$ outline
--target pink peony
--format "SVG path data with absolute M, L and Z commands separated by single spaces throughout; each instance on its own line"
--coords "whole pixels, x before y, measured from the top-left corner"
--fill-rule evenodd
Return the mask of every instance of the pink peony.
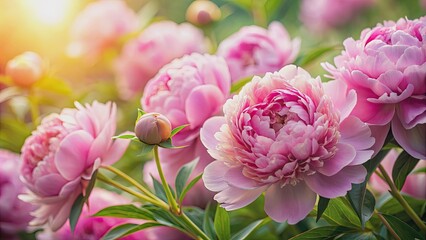
M 110 206 L 117 205 L 130 204 L 130 200 L 116 193 L 110 192 L 99 188 L 95 188 L 89 198 L 89 204 L 84 206 L 78 222 L 75 229 L 74 233 L 71 232 L 70 225 L 67 224 L 62 227 L 56 232 L 46 231 L 37 235 L 37 239 L 42 240 L 60 239 L 61 240 L 97 240 L 102 238 L 108 231 L 117 226 L 122 224 L 129 223 L 128 219 L 108 217 L 93 217 L 92 215 L 105 208 Z M 148 238 L 145 235 L 144 231 L 140 231 L 119 239 L 126 240 L 144 240 Z
M 134 12 L 121 0 L 98 0 L 88 5 L 77 17 L 71 29 L 71 43 L 68 49 L 70 55 L 75 56 L 84 56 L 90 59 L 98 57 L 107 49 L 112 47 L 118 42 L 119 38 L 125 35 L 137 30 L 138 24 L 138 20 Z
M 334 59 L 336 67 L 328 63 L 324 64 L 325 69 L 329 71 L 336 80 L 343 81 L 348 85 L 348 90 L 353 89 L 357 91 L 358 100 L 353 113 L 363 121 L 374 126 L 376 140 L 379 144 L 375 149 L 380 149 L 391 125 L 393 135 L 397 142 L 412 156 L 420 159 L 426 159 L 426 17 L 414 20 L 401 19 L 396 22 L 385 22 L 384 25 L 378 24 L 374 29 L 367 29 L 362 32 L 360 40 L 348 39 L 344 41 L 345 51 Z
M 282 24 L 278 22 L 274 22 L 270 24 L 268 30 L 257 26 L 249 26 L 241 28 L 239 31 L 221 42 L 217 51 L 217 55 L 224 57 L 230 69 L 232 82 L 235 82 L 245 77 L 250 77 L 254 75 L 263 75 L 267 72 L 277 71 L 286 65 L 294 61 L 299 51 L 300 45 L 300 39 L 297 38 L 292 40 Z
M 30 211 L 34 210 L 34 207 L 30 204 L 22 201 L 18 199 L 18 195 L 26 191 L 24 184 L 19 179 L 19 155 L 0 148 L 0 223 L 0 236 L 4 237 L 7 239 L 18 239 L 18 232 L 26 230 L 29 222 L 32 218 L 30 215 Z
M 304 24 L 307 27 L 311 30 L 317 32 L 323 32 L 332 28 L 337 27 L 343 25 L 347 23 L 357 15 L 358 15 L 360 11 L 371 6 L 375 0 L 341 0 L 337 1 L 333 0 L 303 0 L 301 4 L 300 17 L 301 20 Z
M 116 65 L 116 72 L 118 76 L 118 88 L 123 99 L 129 99 L 140 93 L 148 81 L 157 74 L 161 67 L 175 59 L 194 52 L 205 52 L 207 49 L 202 31 L 187 23 L 183 23 L 179 25 L 171 21 L 160 21 L 162 22 L 153 23 L 140 34 L 139 37 L 126 44 L 121 55 L 118 59 Z
M 230 87 L 231 83 L 228 68 L 224 60 L 219 57 L 206 54 L 204 55 L 196 53 L 176 60 L 163 67 L 157 75 L 149 81 L 145 89 L 141 102 L 144 110 L 148 112 L 157 112 L 166 116 L 170 121 L 173 128 L 186 124 L 190 125 L 173 137 L 174 144 L 178 146 L 189 145 L 199 136 L 199 131 L 205 120 L 214 115 L 219 113 L 223 104 L 229 96 Z
M 201 139 L 211 156 L 217 160 L 205 167 L 203 178 L 206 188 L 217 193 L 214 198 L 227 210 L 233 210 L 246 206 L 265 191 L 265 211 L 274 221 L 282 222 L 287 220 L 289 224 L 294 224 L 305 218 L 315 205 L 317 194 L 326 198 L 333 198 L 345 195 L 353 183 L 360 183 L 364 181 L 367 172 L 361 164 L 370 159 L 374 151 L 368 149 L 375 143 L 368 126 L 357 118 L 349 115 L 356 101 L 355 90 L 345 94 L 346 86 L 341 82 L 333 82 L 322 85 L 320 78 L 313 78 L 304 70 L 293 65 L 289 65 L 274 73 L 267 73 L 263 78 L 254 77 L 252 81 L 243 87 L 240 93 L 226 102 L 223 108 L 225 117 L 213 117 L 206 121 L 201 131 Z
M 415 171 L 426 167 L 426 161 L 420 161 L 413 170 L 414 172 L 409 175 L 408 176 L 404 185 L 401 191 L 406 194 L 420 199 L 426 199 L 426 176 L 425 172 L 415 172 Z M 392 149 L 381 162 L 386 171 L 391 177 L 392 171 L 394 164 L 400 153 L 398 150 Z M 380 193 L 384 193 L 389 191 L 389 187 L 380 177 L 373 173 L 369 181 L 370 184 L 373 189 Z
M 76 102 L 76 109 L 65 109 L 59 114 L 52 114 L 43 119 L 42 123 L 26 140 L 22 148 L 22 161 L 21 174 L 26 185 L 31 191 L 31 195 L 23 196 L 26 200 L 40 207 L 33 213 L 36 218 L 30 224 L 37 225 L 48 223 L 53 231 L 59 229 L 66 221 L 69 215 L 72 204 L 79 195 L 84 192 L 93 172 L 101 165 L 108 165 L 113 163 L 121 157 L 128 145 L 129 140 L 111 140 L 115 133 L 116 123 L 116 105 L 110 102 L 103 104 L 96 102 L 84 106 Z

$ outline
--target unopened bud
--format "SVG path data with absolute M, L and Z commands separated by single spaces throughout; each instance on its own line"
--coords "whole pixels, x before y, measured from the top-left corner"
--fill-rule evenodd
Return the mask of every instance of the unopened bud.
M 221 12 L 217 5 L 214 3 L 210 1 L 206 0 L 196 0 L 189 6 L 186 13 L 186 20 L 196 25 L 206 25 L 212 22 L 219 20 L 221 16 Z
M 171 124 L 169 120 L 163 115 L 159 113 L 148 113 L 141 116 L 137 122 L 135 128 L 135 133 L 139 140 L 147 144 L 158 144 L 170 138 L 171 132 Z
M 11 60 L 7 63 L 5 72 L 13 81 L 17 85 L 25 88 L 29 87 L 36 82 L 42 77 L 43 72 L 42 61 L 41 57 L 37 54 L 33 52 L 26 52 L 17 56 Z

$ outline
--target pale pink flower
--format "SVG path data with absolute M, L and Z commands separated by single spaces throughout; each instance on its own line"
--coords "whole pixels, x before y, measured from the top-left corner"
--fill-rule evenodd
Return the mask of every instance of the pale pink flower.
M 68 48 L 68 53 L 72 56 L 80 57 L 81 56 L 91 59 L 97 58 L 107 49 L 115 46 L 118 42 L 119 38 L 137 30 L 138 24 L 138 20 L 135 13 L 122 0 L 98 0 L 88 5 L 77 17 L 71 28 L 71 42 Z
M 412 173 L 407 176 L 406 181 L 401 191 L 406 194 L 420 199 L 426 199 L 426 176 L 425 172 L 417 172 L 415 171 L 426 167 L 426 161 L 419 161 L 415 168 L 414 168 Z M 385 169 L 387 173 L 391 176 L 392 174 L 392 170 L 396 160 L 401 152 L 394 149 L 392 149 L 384 158 L 381 163 Z M 389 191 L 389 187 L 386 182 L 383 181 L 380 177 L 375 174 L 370 177 L 369 183 L 373 189 L 380 193 L 385 193 Z
M 310 30 L 320 33 L 336 27 L 342 26 L 358 15 L 361 11 L 373 5 L 376 0 L 307 0 L 303 0 L 301 4 L 300 16 L 299 16 L 304 25 Z
M 139 223 L 128 219 L 108 217 L 93 217 L 92 215 L 105 208 L 115 205 L 131 204 L 130 200 L 116 193 L 108 191 L 98 188 L 94 188 L 89 198 L 88 205 L 84 205 L 81 215 L 73 233 L 70 228 L 69 222 L 58 230 L 57 232 L 52 232 L 47 230 L 37 235 L 37 239 L 42 240 L 60 239 L 61 240 L 96 240 L 100 239 L 111 229 L 120 225 L 131 222 L 137 224 Z M 145 235 L 144 231 L 140 231 L 119 239 L 126 240 L 144 240 L 148 239 Z
M 103 104 L 96 102 L 84 106 L 76 102 L 76 109 L 63 109 L 60 114 L 52 114 L 44 118 L 39 126 L 25 142 L 22 148 L 22 160 L 21 175 L 26 185 L 32 193 L 21 197 L 27 201 L 40 207 L 33 214 L 36 218 L 30 223 L 34 225 L 40 225 L 48 223 L 53 231 L 59 229 L 66 221 L 69 216 L 71 207 L 78 195 L 84 192 L 88 182 L 91 178 L 93 172 L 101 165 L 110 165 L 119 159 L 127 148 L 129 140 L 112 140 L 116 129 L 116 105 L 110 102 Z
M 34 210 L 34 206 L 19 199 L 18 200 L 18 195 L 24 193 L 26 189 L 23 183 L 19 179 L 19 171 L 20 159 L 19 155 L 6 150 L 0 149 L 0 223 L 0 236 L 1 236 L 7 239 L 18 239 L 18 231 L 26 232 L 28 224 L 32 218 L 30 211 Z
M 227 210 L 240 209 L 253 201 L 265 191 L 265 212 L 275 221 L 282 222 L 287 220 L 289 224 L 294 224 L 305 218 L 314 206 L 318 195 L 327 198 L 343 196 L 352 188 L 351 184 L 364 182 L 366 171 L 362 164 L 372 156 L 373 151 L 369 149 L 374 143 L 369 127 L 354 116 L 349 115 L 356 102 L 356 93 L 352 90 L 347 95 L 345 83 L 334 81 L 323 85 L 319 77 L 314 79 L 305 70 L 289 64 L 278 72 L 266 74 L 263 78 L 254 77 L 251 82 L 244 86 L 239 94 L 226 102 L 223 108 L 225 117 L 213 117 L 206 121 L 201 131 L 201 139 L 211 156 L 217 160 L 205 167 L 203 178 L 206 188 L 217 193 L 214 198 Z
M 194 52 L 205 52 L 207 48 L 204 36 L 201 30 L 188 23 L 177 24 L 171 21 L 161 21 L 152 24 L 148 27 L 135 39 L 127 43 L 117 61 L 115 67 L 117 75 L 117 82 L 120 95 L 123 99 L 129 99 L 142 92 L 144 87 L 148 81 L 157 74 L 161 67 L 175 59 Z
M 426 159 L 426 17 L 413 20 L 401 19 L 396 22 L 389 21 L 378 25 L 372 29 L 365 29 L 361 34 L 360 40 L 348 39 L 344 41 L 345 50 L 338 56 L 334 60 L 336 67 L 328 63 L 323 65 L 336 80 L 346 82 L 349 90 L 353 89 L 357 91 L 358 100 L 353 113 L 363 121 L 374 126 L 374 130 L 377 143 L 375 149 L 380 149 L 391 126 L 394 139 L 411 155 L 417 158 Z
M 294 61 L 299 51 L 300 45 L 300 40 L 298 38 L 291 40 L 289 34 L 281 23 L 277 22 L 270 23 L 268 30 L 258 26 L 247 26 L 240 29 L 240 30 L 221 42 L 217 51 L 217 55 L 224 57 L 229 67 L 232 81 L 235 82 L 245 77 L 250 77 L 254 75 L 263 75 L 267 72 L 277 71 L 286 65 Z

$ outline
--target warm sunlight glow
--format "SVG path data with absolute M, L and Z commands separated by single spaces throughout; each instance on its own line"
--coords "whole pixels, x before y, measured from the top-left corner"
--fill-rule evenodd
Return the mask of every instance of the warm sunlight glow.
M 45 24 L 51 25 L 55 25 L 60 24 L 64 20 L 68 13 L 71 8 L 71 4 L 73 0 L 26 0 L 26 4 L 30 9 L 36 19 L 41 22 Z

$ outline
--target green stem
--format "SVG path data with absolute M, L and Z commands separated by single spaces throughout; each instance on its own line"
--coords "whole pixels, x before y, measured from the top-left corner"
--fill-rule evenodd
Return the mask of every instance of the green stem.
M 403 197 L 400 193 L 399 191 L 382 165 L 380 164 L 378 167 L 382 175 L 389 186 L 391 190 L 391 193 L 401 205 L 410 217 L 420 229 L 421 231 L 426 233 L 426 226 L 423 222 L 410 206 Z
M 206 240 L 210 240 L 210 238 L 196 225 L 189 219 L 183 211 L 182 212 L 180 216 L 180 217 L 185 223 L 191 227 L 191 228 L 201 239 Z
M 30 109 L 32 122 L 35 129 L 39 124 L 39 117 L 40 115 L 39 110 L 38 103 L 33 94 L 31 90 L 30 94 L 29 99 L 28 97 L 30 104 Z
M 401 239 L 393 229 L 384 217 L 376 210 L 374 210 L 374 212 L 382 222 L 391 234 L 396 240 L 401 240 Z
M 142 200 L 153 204 L 165 210 L 169 210 L 169 207 L 164 202 L 160 201 L 156 201 L 144 195 L 133 190 L 132 189 L 118 183 L 102 174 L 103 173 L 98 172 L 97 176 L 97 180 L 98 179 L 103 182 L 115 187 L 136 197 Z
M 161 165 L 158 153 L 158 146 L 156 145 L 153 150 L 154 150 L 154 157 L 159 175 L 166 194 L 167 199 L 171 208 L 172 212 L 178 214 L 180 213 L 180 210 L 175 200 L 167 182 L 164 175 Z
M 151 198 L 155 201 L 161 201 L 161 199 L 160 199 L 143 186 L 140 184 L 135 180 L 123 172 L 118 169 L 111 166 L 101 166 L 101 167 L 114 173 L 122 178 L 127 181 L 138 189 L 146 195 Z
M 266 1 L 264 0 L 252 0 L 252 12 L 254 23 L 259 26 L 266 27 L 267 25 L 267 19 L 265 7 Z

